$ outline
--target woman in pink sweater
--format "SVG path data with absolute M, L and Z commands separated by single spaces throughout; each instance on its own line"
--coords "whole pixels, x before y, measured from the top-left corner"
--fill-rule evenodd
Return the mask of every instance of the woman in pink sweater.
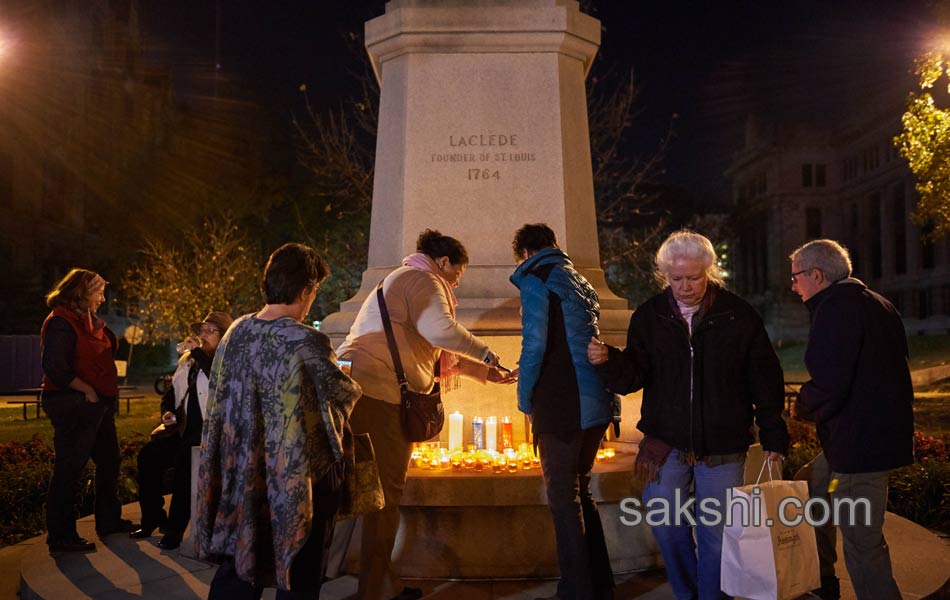
M 443 394 L 457 388 L 460 374 L 481 382 L 508 383 L 510 378 L 497 368 L 498 358 L 483 341 L 471 334 L 456 318 L 457 301 L 454 292 L 468 264 L 468 256 L 464 247 L 458 240 L 427 228 L 417 239 L 417 252 L 403 259 L 403 264 L 384 279 L 382 289 L 409 387 L 416 392 L 427 393 L 434 387 L 436 363 L 440 362 L 440 383 Z M 347 337 L 338 350 L 339 358 L 352 361 L 351 377 L 360 384 L 363 393 L 352 414 L 350 422 L 354 433 L 369 433 L 375 448 L 385 500 L 384 510 L 363 517 L 358 598 L 364 600 L 384 600 L 413 597 L 413 590 L 407 589 L 396 596 L 396 579 L 391 570 L 391 555 L 399 522 L 399 504 L 406 478 L 412 446 L 402 433 L 399 414 L 401 398 L 376 294 L 371 294 L 365 300 Z

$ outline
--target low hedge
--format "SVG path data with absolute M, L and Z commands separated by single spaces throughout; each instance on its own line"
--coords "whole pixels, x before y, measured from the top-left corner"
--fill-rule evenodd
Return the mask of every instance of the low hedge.
M 950 445 L 947 441 L 915 432 L 915 463 L 892 472 L 889 482 L 888 510 L 934 531 L 950 535 Z M 796 472 L 820 452 L 821 448 L 813 424 L 791 420 L 788 424 L 791 441 L 789 452 L 784 467 L 784 476 L 789 479 L 793 478 Z
M 28 442 L 8 442 L 0 444 L 0 546 L 6 546 L 45 533 L 45 514 L 46 492 L 53 468 L 53 451 L 51 445 L 39 435 L 34 435 Z M 137 501 L 136 468 L 136 457 L 145 440 L 133 440 L 119 443 L 122 457 L 118 487 L 119 500 L 124 504 Z M 79 480 L 76 509 L 81 516 L 92 514 L 94 507 L 94 468 L 90 460 Z

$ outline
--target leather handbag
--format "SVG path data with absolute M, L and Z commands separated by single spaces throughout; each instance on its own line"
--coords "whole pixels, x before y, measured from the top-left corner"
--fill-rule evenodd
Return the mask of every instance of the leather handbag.
M 409 389 L 408 384 L 394 337 L 390 318 L 380 282 L 377 288 L 377 297 L 388 345 L 392 358 L 395 372 L 401 395 L 400 416 L 403 433 L 409 442 L 420 442 L 428 440 L 438 435 L 444 426 L 444 412 L 438 380 L 440 372 L 438 360 L 435 369 L 436 383 L 430 393 L 420 393 Z
M 348 426 L 344 438 L 345 457 L 347 462 L 344 478 L 340 509 L 337 514 L 337 521 L 366 514 L 380 510 L 385 506 L 384 494 L 379 476 L 373 445 L 369 433 L 352 434 Z

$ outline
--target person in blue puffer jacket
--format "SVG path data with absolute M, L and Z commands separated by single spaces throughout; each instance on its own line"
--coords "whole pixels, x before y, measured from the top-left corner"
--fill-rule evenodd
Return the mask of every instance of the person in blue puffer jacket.
M 588 340 L 598 335 L 599 303 L 597 293 L 587 280 L 576 271 L 568 256 L 558 248 L 555 233 L 546 224 L 528 224 L 517 231 L 512 246 L 519 265 L 509 280 L 520 290 L 522 309 L 522 350 L 519 362 L 518 408 L 531 418 L 535 444 L 539 449 L 544 480 L 555 531 L 560 575 L 556 598 L 567 599 L 613 598 L 613 578 L 601 523 L 590 489 L 590 477 L 597 450 L 609 424 L 619 422 L 620 408 L 619 399 L 607 389 L 597 369 L 587 359 Z

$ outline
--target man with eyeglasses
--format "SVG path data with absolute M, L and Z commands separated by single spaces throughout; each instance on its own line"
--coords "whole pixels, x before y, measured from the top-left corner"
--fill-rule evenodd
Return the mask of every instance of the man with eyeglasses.
M 882 532 L 889 472 L 913 462 L 913 393 L 907 358 L 907 340 L 900 315 L 890 302 L 853 277 L 848 250 L 833 240 L 820 239 L 801 246 L 790 255 L 792 290 L 799 294 L 810 312 L 811 324 L 804 362 L 812 379 L 803 385 L 792 411 L 793 416 L 815 422 L 823 451 L 795 477 L 808 480 L 812 497 L 820 497 L 829 502 L 868 499 L 870 511 L 855 506 L 839 515 L 847 569 L 858 599 L 898 599 L 902 597 L 893 577 L 888 547 Z M 816 528 L 822 587 L 812 592 L 825 600 L 840 598 L 840 586 L 833 567 L 837 559 L 834 524 Z
M 162 426 L 153 431 L 152 438 L 139 452 L 137 477 L 141 510 L 141 524 L 129 534 L 132 539 L 144 539 L 150 537 L 156 528 L 165 532 L 157 546 L 169 550 L 178 548 L 190 518 L 191 447 L 200 445 L 204 417 L 206 413 L 211 365 L 217 348 L 225 332 L 231 324 L 233 318 L 225 312 L 212 311 L 201 322 L 191 325 L 192 334 L 178 346 L 183 353 L 172 379 L 172 386 L 161 399 Z M 172 498 L 167 515 L 164 509 L 163 484 L 165 472 L 172 467 L 175 473 Z

